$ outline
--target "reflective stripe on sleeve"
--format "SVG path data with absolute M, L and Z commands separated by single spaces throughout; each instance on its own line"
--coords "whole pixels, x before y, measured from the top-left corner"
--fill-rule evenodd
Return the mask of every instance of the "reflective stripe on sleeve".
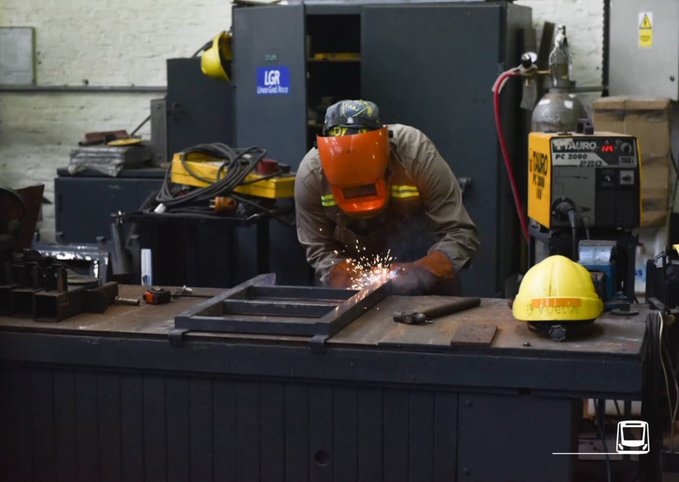
M 420 194 L 416 186 L 406 185 L 391 185 L 391 197 L 395 198 L 399 198 L 420 197 Z
M 337 204 L 333 194 L 329 194 L 321 196 L 321 203 L 323 207 L 329 207 L 336 206 Z

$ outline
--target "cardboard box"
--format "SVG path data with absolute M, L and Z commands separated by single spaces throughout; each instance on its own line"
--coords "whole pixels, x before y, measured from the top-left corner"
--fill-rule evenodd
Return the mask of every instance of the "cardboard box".
M 669 212 L 671 145 L 671 123 L 670 100 L 666 98 L 643 98 L 642 97 L 609 97 L 597 99 L 593 102 L 593 120 L 595 131 L 608 131 L 634 135 L 638 141 L 641 159 L 641 226 L 652 226 L 664 224 Z

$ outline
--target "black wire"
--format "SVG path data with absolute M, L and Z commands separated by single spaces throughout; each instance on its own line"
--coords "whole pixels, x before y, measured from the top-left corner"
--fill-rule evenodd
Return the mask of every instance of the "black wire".
M 205 50 L 206 50 L 212 45 L 213 41 L 214 40 L 211 40 L 207 42 L 190 57 L 195 57 L 199 54 Z
M 676 196 L 678 188 L 679 180 L 679 168 L 675 159 L 672 151 L 670 152 L 671 162 L 672 166 L 675 172 L 675 181 L 672 196 L 672 201 L 670 207 L 670 212 L 674 211 Z
M 133 137 L 137 132 L 142 127 L 151 119 L 151 115 L 148 115 L 132 132 L 129 136 L 129 137 Z
M 595 405 L 596 417 L 597 423 L 595 424 L 601 440 L 603 444 L 605 456 L 607 476 L 607 481 L 611 482 L 611 464 L 610 457 L 608 454 L 608 448 L 607 443 L 605 437 L 605 404 L 602 412 L 601 404 L 602 406 L 601 400 L 595 399 Z
M 224 160 L 218 171 L 218 180 L 205 187 L 195 189 L 183 195 L 178 196 L 172 192 L 171 171 L 173 166 L 168 166 L 163 184 L 155 200 L 169 208 L 189 204 L 198 201 L 208 201 L 214 197 L 231 195 L 234 189 L 243 182 L 247 175 L 253 171 L 258 163 L 263 159 L 267 151 L 256 146 L 239 149 L 234 149 L 225 144 L 219 143 L 212 144 L 201 144 L 182 151 L 179 155 L 183 157 L 193 152 L 200 152 Z M 227 174 L 220 178 L 225 169 Z M 202 181 L 207 180 L 196 177 Z

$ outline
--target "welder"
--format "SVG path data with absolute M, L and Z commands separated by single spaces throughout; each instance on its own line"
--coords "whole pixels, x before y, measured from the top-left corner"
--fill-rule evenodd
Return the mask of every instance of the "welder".
M 392 292 L 399 294 L 434 294 L 457 295 L 461 293 L 459 271 L 468 267 L 479 245 L 478 231 L 463 205 L 461 188 L 450 167 L 427 136 L 416 128 L 399 124 L 384 125 L 380 120 L 379 109 L 373 102 L 362 100 L 342 100 L 327 108 L 322 135 L 317 136 L 317 146 L 308 152 L 299 166 L 295 184 L 295 196 L 298 240 L 306 248 L 306 256 L 322 286 L 352 288 L 358 275 L 356 261 L 376 256 L 381 259 L 395 259 L 390 273 Z

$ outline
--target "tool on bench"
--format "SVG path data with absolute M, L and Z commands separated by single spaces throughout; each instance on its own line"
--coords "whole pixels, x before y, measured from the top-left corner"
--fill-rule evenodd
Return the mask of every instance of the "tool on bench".
M 163 288 L 153 286 L 147 289 L 146 289 L 143 296 L 146 303 L 155 305 L 167 303 L 171 301 L 172 296 L 170 291 Z
M 427 308 L 416 311 L 408 311 L 394 312 L 393 317 L 393 321 L 413 325 L 419 325 L 427 323 L 436 318 L 469 309 L 480 305 L 480 298 L 460 298 L 453 301 Z
M 140 302 L 138 298 L 125 298 L 116 296 L 113 302 L 114 304 L 121 305 L 135 306 L 139 306 Z
M 185 297 L 210 298 L 211 298 L 215 295 L 207 294 L 194 294 L 193 289 L 188 287 L 184 285 L 176 290 L 176 291 L 172 293 L 172 298 Z

